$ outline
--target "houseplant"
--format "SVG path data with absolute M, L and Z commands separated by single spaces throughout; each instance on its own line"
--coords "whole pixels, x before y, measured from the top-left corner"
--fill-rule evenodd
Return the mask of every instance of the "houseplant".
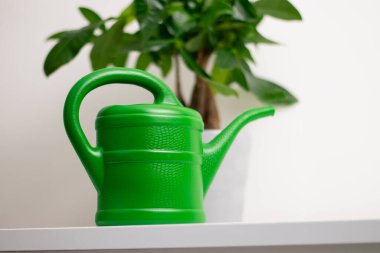
M 298 100 L 286 89 L 270 81 L 265 80 L 254 75 L 249 66 L 249 62 L 254 62 L 254 58 L 246 46 L 250 44 L 276 44 L 272 40 L 265 38 L 257 29 L 264 17 L 269 16 L 285 20 L 301 20 L 301 15 L 293 5 L 286 0 L 261 0 L 253 2 L 245 0 L 135 0 L 116 17 L 102 18 L 92 10 L 81 6 L 80 11 L 89 22 L 87 26 L 74 30 L 60 32 L 52 35 L 49 39 L 58 41 L 47 56 L 44 65 L 45 74 L 49 75 L 65 64 L 71 61 L 86 44 L 92 44 L 92 49 L 90 55 L 93 70 L 104 68 L 111 65 L 118 66 L 125 66 L 127 58 L 130 52 L 137 51 L 139 55 L 135 67 L 146 70 L 150 64 L 156 64 L 160 69 L 164 78 L 173 68 L 175 72 L 175 93 L 184 105 L 194 108 L 202 115 L 206 129 L 220 129 L 220 119 L 218 110 L 215 100 L 215 94 L 230 95 L 238 95 L 231 85 L 236 82 L 244 91 L 251 92 L 263 102 L 270 104 L 293 104 Z M 184 62 L 187 68 L 195 74 L 195 83 L 190 101 L 185 101 L 182 91 L 179 71 L 180 59 Z M 136 20 L 139 25 L 138 31 L 133 33 L 126 33 L 123 29 Z M 211 66 L 211 73 L 207 70 Z
M 76 30 L 58 32 L 49 37 L 49 40 L 56 40 L 55 44 L 47 56 L 44 65 L 44 71 L 47 76 L 72 60 L 86 44 L 93 46 L 89 57 L 94 70 L 112 66 L 125 66 L 130 52 L 138 52 L 135 68 L 146 70 L 152 63 L 160 68 L 163 78 L 174 69 L 176 95 L 183 104 L 197 110 L 202 116 L 206 129 L 220 129 L 220 118 L 215 99 L 216 94 L 229 96 L 238 94 L 231 84 L 237 84 L 244 90 L 252 93 L 264 103 L 275 105 L 288 105 L 298 102 L 294 95 L 279 85 L 254 75 L 249 65 L 255 61 L 248 47 L 251 44 L 277 44 L 264 36 L 257 30 L 264 17 L 269 16 L 287 21 L 303 19 L 297 9 L 287 0 L 261 0 L 255 1 L 239 0 L 135 0 L 116 17 L 102 18 L 93 10 L 82 7 L 78 9 L 89 24 Z M 239 159 L 226 159 L 220 170 L 221 176 L 215 180 L 216 187 L 209 192 L 209 201 L 224 199 L 231 202 L 231 198 L 241 197 L 247 171 L 249 154 L 249 136 L 244 136 L 230 149 L 233 157 L 240 155 Z M 195 81 L 190 101 L 186 101 L 182 93 L 182 85 L 180 73 L 180 61 L 184 62 L 185 66 L 194 73 Z M 131 33 L 124 30 L 135 21 L 138 23 L 138 31 Z M 205 139 L 211 139 L 216 132 L 206 132 Z M 226 196 L 234 191 L 239 192 L 234 196 Z M 235 173 L 231 174 L 231 167 L 235 168 Z M 236 167 L 243 168 L 237 174 Z M 234 208 L 239 204 L 231 204 L 229 206 Z M 233 186 L 224 182 L 235 182 Z M 215 189 L 223 189 L 218 193 Z

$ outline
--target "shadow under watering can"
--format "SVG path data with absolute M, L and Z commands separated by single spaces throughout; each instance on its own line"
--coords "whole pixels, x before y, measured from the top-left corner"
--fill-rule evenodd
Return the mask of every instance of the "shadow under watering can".
M 204 127 L 201 116 L 197 111 L 183 106 L 164 82 L 149 73 L 135 69 L 121 68 L 109 68 L 96 71 L 84 77 L 73 86 L 67 97 L 64 110 L 64 123 L 69 138 L 92 181 L 98 193 L 98 210 L 96 214 L 96 224 L 101 226 L 112 225 L 160 224 L 181 223 L 197 223 L 206 221 L 203 205 L 203 199 L 229 147 L 242 127 L 253 120 L 275 114 L 272 106 L 249 110 L 240 115 L 209 143 L 203 144 L 201 138 Z M 79 111 L 82 100 L 90 91 L 101 86 L 113 83 L 133 84 L 149 90 L 154 96 L 154 104 L 115 105 L 106 107 L 99 112 L 96 122 L 97 138 L 96 148 L 90 145 L 80 125 L 79 118 Z

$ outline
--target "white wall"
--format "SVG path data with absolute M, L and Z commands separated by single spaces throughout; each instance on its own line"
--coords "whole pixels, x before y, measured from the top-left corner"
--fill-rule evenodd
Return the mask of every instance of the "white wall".
M 315 220 L 370 219 L 380 218 L 380 155 L 380 134 L 376 130 L 380 127 L 378 94 L 380 89 L 380 79 L 377 75 L 380 39 L 380 17 L 377 12 L 380 7 L 380 1 L 327 0 L 311 1 L 292 0 L 294 4 L 301 10 L 305 19 L 304 23 L 285 23 L 267 19 L 261 29 L 263 33 L 283 43 L 281 47 L 261 47 L 256 50 L 257 72 L 285 84 L 300 98 L 300 103 L 292 108 L 280 108 L 275 118 L 258 122 L 245 130 L 254 132 L 255 140 L 250 173 L 245 216 L 247 220 L 261 222 Z M 75 28 L 85 23 L 76 10 L 79 5 L 92 7 L 104 16 L 116 15 L 127 1 L 75 0 L 56 1 L 40 0 L 0 0 L 0 223 L 0 227 L 28 227 L 92 225 L 96 208 L 96 194 L 65 134 L 62 121 L 62 109 L 65 97 L 71 86 L 82 76 L 90 71 L 87 57 L 89 48 L 85 48 L 74 62 L 47 79 L 42 72 L 43 59 L 52 45 L 44 40 L 48 35 L 63 28 Z M 148 102 L 152 99 L 146 92 L 132 86 L 101 88 L 89 96 L 83 107 L 82 119 L 86 134 L 94 141 L 94 121 L 97 111 L 106 104 Z M 225 124 L 246 108 L 257 106 L 257 102 L 250 94 L 241 94 L 240 98 L 218 98 Z M 192 83 L 188 72 L 184 71 L 188 85 Z M 166 81 L 172 85 L 172 76 Z M 150 69 L 154 73 L 158 74 L 157 69 Z
M 256 139 L 256 149 L 252 155 L 254 163 L 251 173 L 246 216 L 251 220 L 258 221 L 322 220 L 339 219 L 380 219 L 380 134 L 378 130 L 380 125 L 380 102 L 378 95 L 380 91 L 379 62 L 380 56 L 379 1 L 337 1 L 298 1 L 294 2 L 302 11 L 305 22 L 290 27 L 283 23 L 269 22 L 262 27 L 270 35 L 284 42 L 287 46 L 271 48 L 267 47 L 259 50 L 259 72 L 287 84 L 300 97 L 300 102 L 297 106 L 279 112 L 275 120 L 259 126 L 255 129 Z

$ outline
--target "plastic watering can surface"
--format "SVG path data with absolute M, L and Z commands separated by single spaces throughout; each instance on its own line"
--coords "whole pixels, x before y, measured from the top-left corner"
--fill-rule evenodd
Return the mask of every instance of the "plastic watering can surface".
M 96 216 L 96 225 L 119 225 L 205 222 L 203 199 L 227 151 L 240 129 L 249 122 L 258 118 L 274 114 L 274 107 L 267 107 L 249 110 L 239 116 L 213 140 L 205 145 L 201 140 L 203 125 L 202 118 L 198 112 L 182 105 L 166 84 L 151 74 L 136 69 L 118 68 L 109 68 L 94 72 L 84 77 L 76 83 L 69 93 L 64 107 L 64 123 L 69 138 L 94 185 L 98 194 L 98 210 Z M 79 122 L 79 113 L 81 102 L 88 93 L 98 87 L 113 83 L 133 84 L 145 88 L 154 95 L 154 104 L 116 105 L 107 107 L 101 110 L 96 118 L 97 142 L 96 147 L 92 147 L 85 136 Z

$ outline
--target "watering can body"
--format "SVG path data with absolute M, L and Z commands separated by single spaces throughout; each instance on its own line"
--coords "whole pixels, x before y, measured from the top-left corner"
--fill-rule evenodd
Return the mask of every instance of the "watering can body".
M 163 223 L 201 222 L 205 220 L 203 209 L 203 191 L 201 170 L 202 154 L 202 145 L 200 136 L 203 129 L 203 124 L 199 115 L 194 111 L 187 108 L 170 105 L 132 105 L 128 106 L 113 106 L 106 108 L 99 113 L 96 123 L 97 135 L 97 145 L 102 148 L 104 162 L 104 180 L 99 196 L 99 205 L 100 209 L 97 214 L 97 225 L 117 225 L 124 222 L 128 224 Z
M 98 193 L 98 210 L 96 216 L 96 225 L 125 225 L 148 224 L 190 223 L 206 221 L 203 206 L 203 199 L 221 161 L 233 139 L 242 126 L 253 119 L 273 114 L 273 108 L 263 108 L 241 116 L 240 121 L 226 128 L 217 139 L 205 145 L 201 140 L 203 124 L 200 114 L 194 110 L 182 106 L 167 86 L 160 80 L 145 72 L 133 69 L 119 68 L 111 68 L 94 72 L 81 79 L 71 90 L 65 103 L 64 120 L 67 133 L 76 151 L 88 173 Z M 79 111 L 82 100 L 90 91 L 100 86 L 112 83 L 124 83 L 138 85 L 152 92 L 155 98 L 154 104 L 117 105 L 107 107 L 101 110 L 96 118 L 97 142 L 96 148 L 90 145 L 81 128 L 79 120 Z

